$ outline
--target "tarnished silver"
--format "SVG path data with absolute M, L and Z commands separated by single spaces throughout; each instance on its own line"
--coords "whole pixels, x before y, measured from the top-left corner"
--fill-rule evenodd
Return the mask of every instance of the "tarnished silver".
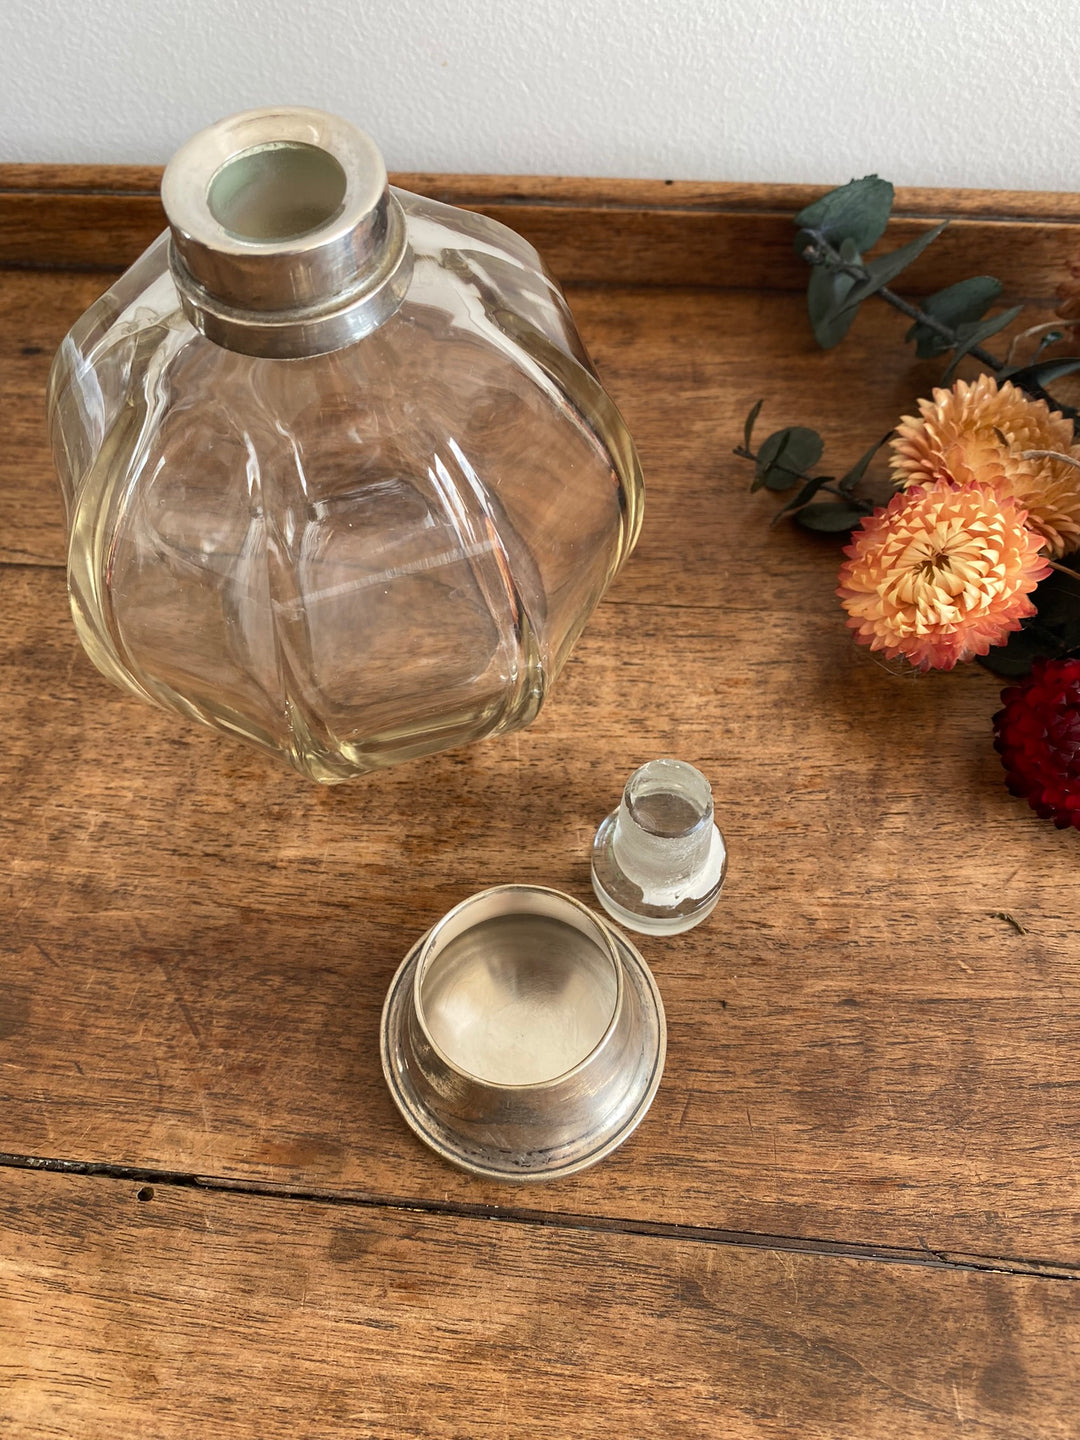
M 571 897 L 543 887 L 508 885 L 481 892 L 458 905 L 413 946 L 392 981 L 383 1010 L 380 1039 L 384 1076 L 403 1117 L 421 1139 L 448 1161 L 477 1174 L 504 1180 L 547 1179 L 569 1174 L 595 1163 L 622 1143 L 645 1115 L 661 1079 L 666 1049 L 666 1028 L 662 1001 L 651 973 L 634 947 L 610 925 Z
M 171 229 L 170 266 L 186 315 L 204 335 L 226 348 L 267 358 L 295 358 L 329 352 L 358 340 L 386 321 L 399 307 L 413 268 L 402 209 L 389 188 L 382 156 L 369 137 L 339 117 L 298 106 L 244 111 L 195 134 L 174 156 L 163 173 L 162 198 Z

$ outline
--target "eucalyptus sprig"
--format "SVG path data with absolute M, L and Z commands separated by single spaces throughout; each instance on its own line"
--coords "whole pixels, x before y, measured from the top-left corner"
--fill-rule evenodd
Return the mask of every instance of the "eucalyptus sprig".
M 912 322 L 905 336 L 920 360 L 949 356 L 942 383 L 950 383 L 961 360 L 969 356 L 993 373 L 1076 422 L 1080 412 L 1050 395 L 1045 386 L 1080 369 L 1080 356 L 1046 356 L 1045 351 L 1074 327 L 1062 322 L 1031 327 L 1015 338 L 1001 359 L 982 344 L 1014 323 L 1023 308 L 1019 305 L 994 310 L 1004 288 L 997 278 L 983 274 L 961 281 L 917 301 L 899 295 L 891 284 L 931 245 L 949 223 L 944 220 L 901 247 L 865 258 L 886 232 L 894 201 L 894 186 L 873 174 L 830 191 L 797 214 L 795 249 L 810 267 L 808 307 L 812 332 L 822 349 L 834 348 L 848 332 L 863 302 L 877 296 Z M 869 463 L 888 436 L 874 444 L 843 476 L 813 474 L 825 448 L 818 432 L 803 426 L 789 426 L 770 435 L 756 452 L 751 449 L 752 430 L 761 408 L 760 400 L 747 419 L 743 444 L 734 453 L 755 464 L 754 488 L 782 493 L 800 487 L 772 519 L 790 518 L 807 529 L 835 533 L 847 532 L 874 508 L 861 492 Z M 1023 363 L 1016 357 L 1020 341 L 1038 342 L 1032 358 Z M 818 500 L 820 492 L 834 497 L 831 502 Z
M 941 234 L 948 222 L 940 222 L 904 246 L 866 260 L 863 253 L 875 246 L 886 230 L 894 201 L 894 186 L 874 174 L 833 190 L 797 214 L 796 251 L 812 269 L 807 292 L 812 331 L 821 347 L 829 350 L 845 337 L 864 301 L 876 295 L 913 322 L 904 339 L 915 344 L 918 359 L 951 355 L 942 383 L 950 382 L 960 361 L 969 354 L 1001 380 L 1008 379 L 1035 399 L 1042 399 L 1070 419 L 1080 418 L 1076 409 L 1053 398 L 1044 387 L 1056 379 L 1080 369 L 1080 357 L 1040 358 L 1047 343 L 1061 338 L 1062 326 L 1055 326 L 1028 364 L 1012 364 L 1012 350 L 1000 359 L 982 344 L 1011 324 L 1023 310 L 1019 305 L 989 314 L 1002 293 L 1002 283 L 992 276 L 980 275 L 956 283 L 916 303 L 897 294 L 891 284 Z
M 801 426 L 789 426 L 770 434 L 755 452 L 752 448 L 753 432 L 764 401 L 759 400 L 745 419 L 743 444 L 735 447 L 734 454 L 755 464 L 755 477 L 750 490 L 767 489 L 776 493 L 784 493 L 799 486 L 797 493 L 774 515 L 772 524 L 785 517 L 793 518 L 806 529 L 828 533 L 847 532 L 874 509 L 874 501 L 859 492 L 870 462 L 890 435 L 876 442 L 841 476 L 811 473 L 824 454 L 824 442 L 816 430 Z M 821 491 L 836 496 L 835 502 L 814 502 Z
M 844 339 L 864 301 L 877 296 L 912 322 L 906 334 L 920 359 L 949 357 L 942 383 L 949 383 L 965 356 L 1072 422 L 1074 442 L 1070 449 L 1017 447 L 1016 461 L 1039 461 L 1080 470 L 1080 413 L 1050 395 L 1045 386 L 1080 368 L 1080 356 L 1054 357 L 1046 351 L 1080 326 L 1061 321 L 1032 326 L 1015 336 L 1001 359 L 983 344 L 1013 324 L 1022 307 L 997 308 L 1003 288 L 998 279 L 984 274 L 958 282 L 916 302 L 897 293 L 892 283 L 943 232 L 945 221 L 898 248 L 865 258 L 885 233 L 893 206 L 893 186 L 876 176 L 868 176 L 830 192 L 798 213 L 796 250 L 809 266 L 808 305 L 812 330 L 821 348 L 830 349 Z M 843 473 L 818 471 L 826 449 L 821 434 L 805 425 L 789 425 L 773 432 L 755 448 L 752 436 L 764 402 L 758 400 L 745 420 L 743 441 L 733 452 L 754 466 L 752 488 L 788 496 L 772 520 L 789 519 L 811 531 L 846 534 L 878 510 L 874 523 L 885 524 L 892 511 L 880 509 L 897 493 L 895 481 L 869 473 L 875 455 L 897 432 L 878 439 Z M 1050 529 L 1037 586 L 1038 604 L 1017 616 L 1001 611 L 1002 639 L 967 654 L 1002 676 L 1020 677 L 1030 670 L 1035 659 L 1080 658 L 1080 554 L 1065 555 L 1061 533 L 1075 540 L 1077 483 L 1062 533 Z M 919 665 L 947 668 L 956 663 L 955 621 L 941 621 L 941 633 L 919 645 L 895 644 L 897 631 L 886 608 L 874 622 L 901 654 L 917 657 Z M 1059 419 L 1044 414 L 1047 424 L 1039 421 L 1034 431 L 1055 439 L 1062 435 Z M 940 544 L 933 515 L 902 522 L 926 525 Z M 1009 435 L 994 426 L 1002 456 L 1011 450 Z M 912 565 L 899 554 L 897 569 Z M 1025 362 L 1016 358 L 1023 349 L 1031 354 Z

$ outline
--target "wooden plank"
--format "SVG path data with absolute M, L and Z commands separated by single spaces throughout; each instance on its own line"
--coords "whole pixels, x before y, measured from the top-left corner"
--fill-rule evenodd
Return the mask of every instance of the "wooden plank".
M 1068 1282 L 610 1234 L 595 1234 L 177 1189 L 111 1180 L 39 1175 L 0 1170 L 0 1425 L 7 1440 L 124 1440 L 141 1433 L 163 1440 L 212 1430 L 224 1440 L 268 1440 L 298 1433 L 362 1440 L 528 1435 L 539 1440 L 623 1436 L 745 1440 L 904 1437 L 925 1440 L 975 1432 L 1017 1440 L 1064 1440 L 1075 1433 L 1075 1383 L 1080 1347 L 1074 1287 Z
M 868 305 L 842 351 L 827 358 L 818 352 L 810 338 L 802 296 L 758 295 L 713 300 L 688 294 L 677 303 L 648 290 L 638 295 L 571 287 L 572 304 L 589 347 L 621 402 L 629 404 L 636 391 L 646 396 L 661 380 L 652 373 L 657 346 L 670 352 L 662 327 L 676 318 L 689 344 L 664 355 L 664 383 L 673 385 L 679 403 L 699 413 L 696 450 L 689 463 L 703 467 L 713 464 L 713 435 L 724 454 L 741 431 L 741 409 L 769 389 L 769 405 L 762 424 L 781 423 L 785 413 L 814 421 L 813 405 L 842 417 L 846 394 L 857 385 L 861 407 L 875 394 L 883 397 L 878 412 L 883 430 L 938 379 L 940 365 L 906 365 L 902 339 L 907 322 L 879 305 Z M 0 464 L 0 562 L 63 565 L 65 550 L 62 505 L 45 433 L 44 398 L 51 360 L 69 327 L 112 281 L 108 272 L 8 271 L 0 281 L 0 399 L 5 417 L 5 449 Z M 696 340 L 698 315 L 730 314 L 733 340 L 713 323 L 705 356 Z M 659 433 L 649 480 L 667 466 L 661 409 L 643 419 Z M 732 347 L 739 343 L 761 354 L 761 368 L 750 372 Z M 857 448 L 865 433 L 852 423 L 837 436 Z M 1027 310 L 1014 329 L 1045 318 L 1045 312 Z M 696 381 L 708 372 L 708 390 L 695 400 Z M 810 385 L 792 371 L 793 364 L 809 366 Z
M 607 177 L 552 176 L 398 171 L 389 176 L 393 184 L 455 204 L 536 203 L 630 209 L 723 210 L 759 213 L 771 210 L 797 211 L 827 189 L 826 185 Z M 971 218 L 1018 219 L 1036 223 L 1080 220 L 1080 194 L 1059 192 L 896 187 L 896 209 L 901 213 L 948 213 Z M 163 167 L 128 164 L 0 163 L 0 192 L 105 193 L 158 195 Z
M 63 565 L 66 552 L 63 505 L 48 444 L 45 408 L 46 385 L 52 358 L 70 326 L 107 286 L 109 277 L 101 274 L 47 275 L 41 272 L 10 272 L 0 278 L 0 404 L 4 418 L 4 444 L 0 466 L 0 563 Z
M 792 216 L 825 187 L 665 181 L 600 180 L 568 177 L 444 176 L 409 172 L 391 177 L 400 186 L 494 216 L 522 233 L 539 247 L 556 275 L 566 282 L 661 285 L 761 286 L 801 290 L 805 285 L 805 268 L 793 251 Z M 161 171 L 155 167 L 0 165 L 0 266 L 126 267 L 166 224 L 156 192 Z M 1075 252 L 1080 199 L 1070 194 L 948 190 L 899 189 L 887 245 L 904 244 L 944 217 L 954 222 L 928 254 L 905 274 L 905 284 L 916 294 L 986 270 L 1001 277 L 1010 296 L 1049 297 Z
M 57 569 L 0 567 L 1 852 L 8 858 L 1 926 L 0 1150 L 161 1168 L 338 1194 L 440 1200 L 1077 1264 L 1079 1089 L 1070 1057 L 1080 1023 L 1077 834 L 1057 832 L 1007 795 L 989 737 L 998 684 L 978 668 L 911 681 L 891 674 L 850 642 L 834 597 L 836 545 L 767 526 L 772 501 L 747 494 L 747 470 L 729 454 L 751 401 L 769 395 L 763 424 L 819 423 L 838 459 L 856 457 L 939 373 L 935 365 L 904 367 L 897 354 L 904 321 L 868 306 L 846 344 L 827 356 L 815 351 L 793 294 L 577 290 L 580 323 L 638 441 L 650 485 L 640 550 L 594 618 L 542 717 L 531 730 L 329 791 L 310 786 L 259 756 L 115 693 L 80 656 Z M 711 776 L 733 863 L 722 908 L 699 931 L 641 944 L 663 990 L 670 1026 L 668 1070 L 653 1112 L 625 1148 L 591 1173 L 536 1191 L 489 1185 L 443 1167 L 405 1131 L 380 1080 L 376 1038 L 380 1005 L 394 968 L 413 940 L 456 900 L 491 883 L 531 880 L 589 898 L 587 843 L 634 766 L 657 754 L 684 755 Z M 60 554 L 58 519 L 25 371 L 9 407 L 23 440 L 0 456 L 0 483 L 17 554 Z M 78 276 L 25 277 L 22 339 L 61 328 L 59 311 L 78 299 Z
M 120 164 L 80 164 L 0 163 L 0 192 L 53 192 L 57 194 L 102 193 L 157 195 L 164 167 Z

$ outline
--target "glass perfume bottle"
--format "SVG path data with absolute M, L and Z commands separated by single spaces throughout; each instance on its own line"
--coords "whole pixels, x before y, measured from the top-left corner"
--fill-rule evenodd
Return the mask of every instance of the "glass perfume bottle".
M 346 122 L 318 111 L 290 108 L 246 112 L 208 128 L 186 144 L 167 166 L 161 190 L 170 228 L 74 326 L 54 360 L 48 403 L 52 445 L 67 508 L 71 607 L 82 643 L 101 672 L 140 697 L 266 748 L 315 780 L 331 782 L 530 723 L 590 614 L 633 547 L 641 521 L 642 476 L 628 431 L 592 368 L 562 294 L 528 242 L 495 221 L 389 187 L 374 143 Z

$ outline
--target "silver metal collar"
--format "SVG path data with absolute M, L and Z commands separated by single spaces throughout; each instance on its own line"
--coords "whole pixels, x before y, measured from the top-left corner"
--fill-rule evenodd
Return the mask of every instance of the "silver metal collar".
M 170 161 L 163 178 L 162 199 L 171 228 L 170 265 L 186 315 L 213 342 L 238 352 L 271 358 L 299 358 L 339 349 L 371 332 L 397 311 L 413 269 L 403 212 L 388 187 L 384 162 L 372 139 L 342 119 L 313 109 L 289 107 L 247 111 L 216 123 L 189 140 Z

